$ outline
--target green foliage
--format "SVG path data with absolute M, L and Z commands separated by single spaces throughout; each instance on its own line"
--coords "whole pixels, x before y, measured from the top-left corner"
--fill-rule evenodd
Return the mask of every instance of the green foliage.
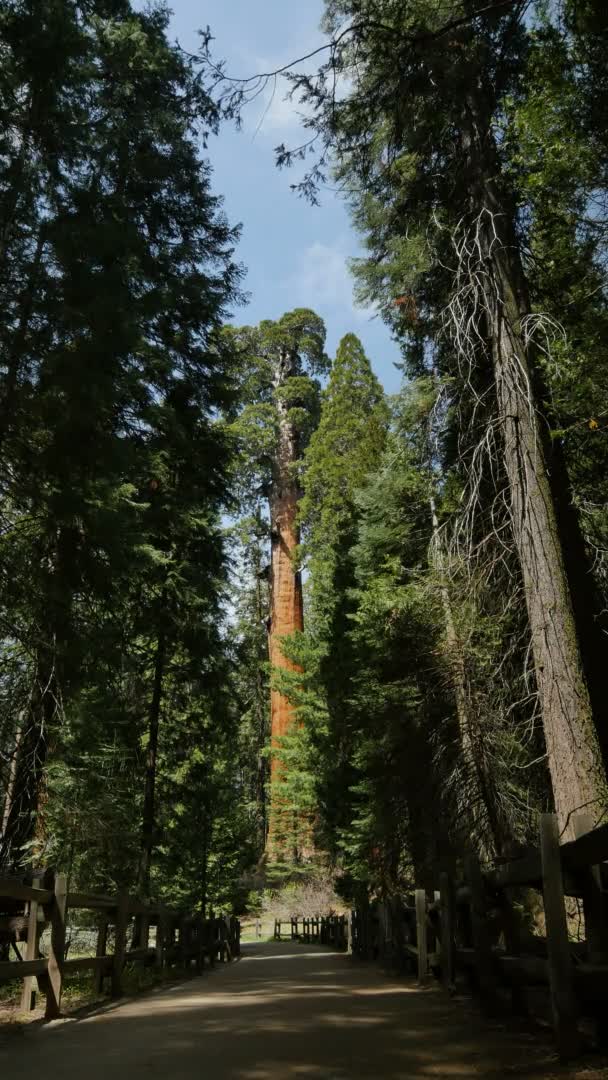
M 318 419 L 320 385 L 318 377 L 327 373 L 329 362 L 324 350 L 325 328 L 321 319 L 308 309 L 296 309 L 275 322 L 265 320 L 257 327 L 227 328 L 224 332 L 227 340 L 233 344 L 240 359 L 240 382 L 239 407 L 232 428 L 237 440 L 239 451 L 235 482 L 243 507 L 255 509 L 267 501 L 277 467 L 281 415 L 287 422 L 294 438 L 296 458 L 302 453 Z
M 167 40 L 168 13 L 162 6 L 136 13 L 126 0 L 58 3 L 4 5 L 1 13 L 0 152 L 1 285 L 0 480 L 2 616 L 0 749 L 9 820 L 2 842 L 3 864 L 55 861 L 86 889 L 133 888 L 142 839 L 143 798 L 154 715 L 160 727 L 152 842 L 154 892 L 193 903 L 229 903 L 248 853 L 248 823 L 233 746 L 237 720 L 225 687 L 232 673 L 222 627 L 227 565 L 220 517 L 230 505 L 229 468 L 234 441 L 220 418 L 232 408 L 239 366 L 234 347 L 219 331 L 231 305 L 239 300 L 240 269 L 232 259 L 238 232 L 230 228 L 211 189 L 209 165 L 198 154 L 218 116 L 188 57 Z M 197 842 L 199 824 L 209 839 L 204 860 Z

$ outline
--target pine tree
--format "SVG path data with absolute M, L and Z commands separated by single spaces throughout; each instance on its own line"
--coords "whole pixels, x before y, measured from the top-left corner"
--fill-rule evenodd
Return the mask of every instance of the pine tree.
M 439 648 L 441 622 L 438 596 L 426 583 L 431 528 L 428 512 L 429 477 L 418 466 L 398 432 L 392 432 L 378 466 L 358 496 L 359 518 L 358 542 L 352 554 L 356 573 L 350 635 L 353 658 L 347 716 L 352 774 L 337 838 L 353 894 L 381 895 L 410 888 L 413 881 L 430 882 L 432 861 L 438 852 L 449 853 L 449 834 L 441 795 L 443 771 L 434 760 L 438 736 L 451 709 L 441 668 Z
M 255 515 L 239 521 L 233 543 L 236 549 L 235 568 L 233 573 L 235 674 L 234 685 L 239 711 L 239 746 L 242 776 L 246 802 L 251 817 L 255 851 L 258 859 L 264 854 L 268 829 L 268 802 L 269 768 L 268 747 L 270 739 L 270 696 L 267 628 L 270 615 L 270 602 L 267 566 L 267 525 L 259 510 Z
M 305 453 L 302 484 L 304 493 L 299 511 L 304 528 L 304 550 L 310 581 L 304 666 L 307 670 L 307 687 L 315 686 L 315 720 L 307 710 L 312 729 L 312 746 L 322 763 L 320 797 L 324 815 L 324 847 L 335 852 L 337 823 L 345 811 L 338 811 L 338 799 L 347 792 L 352 772 L 352 744 L 349 735 L 350 699 L 355 662 L 350 634 L 352 623 L 355 574 L 352 551 L 357 539 L 358 513 L 355 496 L 377 465 L 386 439 L 388 412 L 381 387 L 358 338 L 351 333 L 341 340 L 322 399 L 320 421 Z M 320 726 L 320 717 L 327 717 Z

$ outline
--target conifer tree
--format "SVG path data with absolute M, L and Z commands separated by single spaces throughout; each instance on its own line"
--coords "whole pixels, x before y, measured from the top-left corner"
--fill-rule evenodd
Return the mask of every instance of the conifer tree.
M 308 722 L 312 727 L 312 746 L 322 762 L 320 796 L 325 816 L 323 823 L 327 848 L 335 850 L 337 819 L 343 817 L 345 807 L 338 811 L 339 795 L 347 793 L 351 775 L 352 744 L 349 735 L 350 700 L 355 662 L 351 638 L 355 576 L 353 549 L 357 539 L 358 514 L 355 495 L 377 466 L 385 443 L 388 414 L 383 392 L 358 338 L 350 333 L 341 340 L 321 404 L 320 420 L 305 454 L 302 483 L 304 492 L 299 511 L 304 528 L 304 551 L 310 579 L 307 607 L 309 618 L 304 649 L 307 686 L 315 685 L 317 720 L 308 713 Z M 318 724 L 321 716 L 326 716 L 324 724 Z
M 340 341 L 327 386 L 322 395 L 319 425 L 312 435 L 304 460 L 302 485 L 304 494 L 299 508 L 299 516 L 305 526 L 306 540 L 305 547 L 312 579 L 311 611 L 318 634 L 321 620 L 333 620 L 332 606 L 342 591 L 336 588 L 335 579 L 340 579 L 340 561 L 347 558 L 353 541 L 355 510 L 354 494 L 377 463 L 385 441 L 388 414 L 383 391 L 358 338 L 349 333 Z

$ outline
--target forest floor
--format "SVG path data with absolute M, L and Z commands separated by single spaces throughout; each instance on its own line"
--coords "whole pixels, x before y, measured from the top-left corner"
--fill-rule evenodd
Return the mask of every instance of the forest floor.
M 14 1080 L 44 1075 L 45 1080 L 106 1080 L 148 1080 L 156 1076 L 168 1080 L 274 1080 L 412 1080 L 485 1078 L 495 1080 L 607 1080 L 608 1070 L 596 1059 L 570 1069 L 557 1063 L 547 1035 L 483 1019 L 472 1000 L 452 1000 L 436 987 L 420 989 L 414 982 L 392 979 L 373 967 L 320 947 L 277 942 L 245 945 L 242 960 L 199 977 L 127 1001 L 106 1006 L 85 1017 L 22 1027 L 0 1038 L 0 1074 Z

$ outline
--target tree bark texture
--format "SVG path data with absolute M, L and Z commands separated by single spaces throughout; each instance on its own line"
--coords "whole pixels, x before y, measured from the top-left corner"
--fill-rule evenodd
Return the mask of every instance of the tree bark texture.
M 303 601 L 300 572 L 294 567 L 294 556 L 299 540 L 297 521 L 297 509 L 300 492 L 293 470 L 297 457 L 297 437 L 289 418 L 286 405 L 280 399 L 277 404 L 279 419 L 279 434 L 270 495 L 271 557 L 269 656 L 271 667 L 295 672 L 301 669 L 284 655 L 281 638 L 303 629 Z M 276 752 L 280 746 L 280 741 L 293 727 L 295 720 L 295 710 L 288 698 L 277 689 L 271 689 L 271 800 L 268 845 L 271 852 L 275 844 L 277 818 L 281 813 L 279 789 L 282 765 Z M 286 351 L 277 366 L 275 385 L 278 389 L 293 371 L 294 358 Z
M 564 840 L 573 838 L 571 815 L 583 809 L 599 820 L 607 805 L 606 777 L 585 677 L 548 468 L 542 428 L 535 398 L 525 321 L 531 310 L 511 209 L 498 190 L 494 178 L 499 168 L 495 145 L 472 108 L 470 130 L 471 193 L 477 228 L 483 296 L 502 434 L 505 470 L 508 480 L 513 534 L 522 572 L 537 685 L 542 714 L 548 762 L 559 828 Z
M 142 822 L 141 847 L 137 879 L 137 888 L 138 896 L 144 899 L 148 898 L 150 893 L 150 874 L 152 855 L 154 844 L 155 818 L 155 796 L 159 729 L 166 653 L 166 632 L 161 624 L 158 635 L 155 653 L 153 690 L 150 703 L 148 725 L 148 739 Z M 167 600 L 163 592 L 162 608 Z
M 44 864 L 48 838 L 47 810 L 49 798 L 47 764 L 55 749 L 58 735 L 58 718 L 61 708 L 61 700 L 56 671 L 55 652 L 51 649 L 40 649 L 37 659 L 36 672 L 30 702 L 22 712 L 11 767 L 10 782 L 4 809 L 4 821 L 1 848 L 2 863 L 14 869 L 22 869 L 33 863 Z

